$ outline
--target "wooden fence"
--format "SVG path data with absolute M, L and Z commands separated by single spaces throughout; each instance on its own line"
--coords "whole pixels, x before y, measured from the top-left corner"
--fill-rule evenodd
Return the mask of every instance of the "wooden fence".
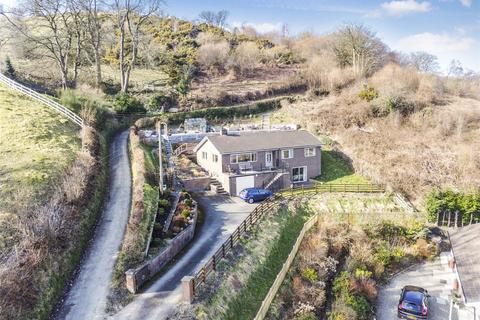
M 83 128 L 85 124 L 82 118 L 67 108 L 53 100 L 13 80 L 1 74 L 0 75 L 0 81 L 8 86 L 13 89 L 20 92 L 37 101 L 48 106 L 64 116 L 76 124 Z
M 267 314 L 270 306 L 285 278 L 291 265 L 293 262 L 301 244 L 306 233 L 317 223 L 319 215 L 317 213 L 305 223 L 290 253 L 281 270 L 278 274 L 266 297 L 262 302 L 261 306 L 254 320 L 263 320 Z
M 347 185 L 343 184 L 315 184 L 314 186 L 293 188 L 281 191 L 264 201 L 254 209 L 233 233 L 210 258 L 193 276 L 193 296 L 197 295 L 198 290 L 202 284 L 204 284 L 208 276 L 215 272 L 217 265 L 228 253 L 232 251 L 243 235 L 252 228 L 267 214 L 274 213 L 282 200 L 287 200 L 302 196 L 314 195 L 319 193 L 334 192 L 367 193 L 382 193 L 386 191 L 384 185 L 368 184 Z

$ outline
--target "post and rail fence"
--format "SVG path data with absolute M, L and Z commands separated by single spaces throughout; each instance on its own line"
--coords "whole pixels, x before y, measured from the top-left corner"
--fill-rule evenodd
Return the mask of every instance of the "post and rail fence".
M 263 217 L 268 214 L 274 213 L 281 201 L 287 201 L 302 196 L 307 196 L 322 193 L 337 192 L 360 193 L 384 193 L 386 190 L 385 186 L 376 184 L 359 184 L 355 185 L 335 184 L 316 184 L 307 188 L 303 186 L 294 188 L 286 189 L 276 193 L 272 196 L 264 201 L 253 210 L 219 248 L 193 276 L 182 279 L 183 297 L 186 302 L 191 302 L 197 296 L 199 288 L 205 283 L 208 277 L 215 272 L 219 262 L 226 257 L 228 253 L 232 252 L 244 234 L 260 222 Z
M 320 214 L 316 214 L 308 220 L 304 225 L 291 251 L 283 265 L 281 270 L 277 275 L 275 280 L 273 284 L 270 288 L 259 309 L 254 319 L 255 320 L 263 320 L 266 316 L 268 312 L 269 308 L 282 284 L 293 262 L 303 240 L 306 234 L 318 221 Z
M 22 93 L 31 98 L 53 109 L 57 112 L 61 114 L 82 128 L 85 127 L 85 123 L 83 119 L 78 115 L 72 111 L 62 105 L 51 99 L 11 79 L 0 73 L 0 82 L 17 91 Z

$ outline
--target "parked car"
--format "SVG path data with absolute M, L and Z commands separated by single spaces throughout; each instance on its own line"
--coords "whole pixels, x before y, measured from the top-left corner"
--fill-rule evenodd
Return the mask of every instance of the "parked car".
M 419 319 L 428 319 L 428 300 L 429 296 L 427 290 L 420 287 L 414 286 L 408 286 L 403 287 L 401 294 L 398 306 L 398 319 L 410 319 L 414 320 Z
M 265 189 L 257 188 L 249 188 L 242 190 L 239 195 L 240 198 L 245 201 L 249 203 L 253 203 L 258 201 L 262 201 L 269 197 L 273 194 L 271 191 Z

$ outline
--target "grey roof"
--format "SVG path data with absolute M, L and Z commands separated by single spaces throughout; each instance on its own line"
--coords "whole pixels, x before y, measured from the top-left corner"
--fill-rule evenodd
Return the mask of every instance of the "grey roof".
M 465 300 L 465 302 L 470 303 L 480 302 L 480 251 L 478 248 L 480 241 L 480 224 L 474 224 L 469 226 L 465 227 L 449 232 L 450 239 L 458 273 Z
M 291 148 L 313 146 L 320 146 L 321 144 L 317 138 L 307 131 L 303 130 L 290 130 L 288 131 L 255 131 L 245 132 L 235 135 L 225 135 L 209 136 L 208 138 L 221 154 L 225 154 L 248 151 L 271 150 L 274 149 Z

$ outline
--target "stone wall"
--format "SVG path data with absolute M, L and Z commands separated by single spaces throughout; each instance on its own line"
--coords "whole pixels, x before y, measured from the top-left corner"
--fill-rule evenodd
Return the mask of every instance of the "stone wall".
M 207 176 L 208 177 L 203 177 L 187 179 L 180 179 L 185 189 L 189 192 L 199 192 L 207 190 L 211 189 L 210 188 L 210 186 L 211 178 Z
M 176 237 L 172 239 L 168 246 L 154 257 L 136 269 L 131 269 L 126 272 L 126 285 L 128 290 L 133 293 L 137 292 L 141 286 L 155 275 L 183 249 L 194 237 L 198 213 L 197 205 L 194 201 L 194 207 L 192 211 L 192 223 L 185 229 L 179 233 Z

